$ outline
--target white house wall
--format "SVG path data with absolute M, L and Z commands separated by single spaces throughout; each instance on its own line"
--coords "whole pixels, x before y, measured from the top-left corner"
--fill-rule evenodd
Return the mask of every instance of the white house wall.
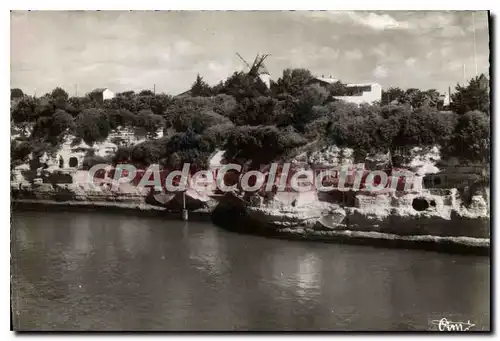
M 379 102 L 381 101 L 382 93 L 382 89 L 381 85 L 377 84 L 371 84 L 371 91 L 364 91 L 361 96 L 334 96 L 334 98 L 359 105 L 364 103 L 371 104 L 378 101 Z
M 103 100 L 111 99 L 115 97 L 114 91 L 113 93 L 111 90 L 107 89 L 104 91 L 103 92 Z

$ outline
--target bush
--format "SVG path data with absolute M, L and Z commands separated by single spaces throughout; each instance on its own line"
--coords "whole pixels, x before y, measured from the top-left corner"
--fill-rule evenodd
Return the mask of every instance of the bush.
M 455 93 L 451 97 L 451 101 L 450 106 L 451 110 L 460 115 L 464 114 L 471 111 L 477 110 L 485 113 L 490 114 L 490 97 L 489 80 L 483 73 L 481 75 L 470 80 L 468 85 L 462 86 L 457 84 Z
M 91 145 L 95 142 L 99 142 L 106 139 L 111 129 L 110 125 L 108 121 L 106 112 L 101 109 L 85 109 L 76 117 L 75 122 L 75 135 L 83 139 L 85 143 Z
M 488 114 L 478 111 L 471 111 L 462 116 L 460 116 L 454 133 L 453 142 L 453 149 L 452 153 L 457 156 L 473 161 L 489 161 L 490 149 L 490 120 Z
M 126 163 L 131 160 L 130 159 L 132 154 L 132 148 L 130 147 L 119 147 L 116 152 L 112 159 L 113 163 Z
M 146 166 L 152 164 L 158 163 L 161 158 L 165 157 L 166 153 L 166 144 L 164 139 L 160 139 L 158 140 L 148 140 L 137 145 L 132 148 L 130 155 L 130 159 L 133 163 Z
M 290 133 L 290 131 L 280 131 L 276 126 L 240 126 L 233 130 L 229 135 L 224 147 L 226 151 L 226 158 L 230 160 L 240 160 L 244 161 L 252 160 L 254 167 L 262 164 L 266 164 L 276 159 L 280 156 L 301 145 L 306 143 L 305 139 L 299 135 Z
M 270 97 L 260 96 L 258 97 L 248 97 L 242 98 L 230 116 L 232 122 L 237 125 L 254 125 L 252 126 L 267 124 L 274 124 L 274 109 L 277 103 L 277 100 Z
M 100 164 L 110 164 L 112 159 L 100 156 L 94 156 L 96 155 L 92 156 L 88 156 L 84 157 L 82 165 L 82 169 L 84 170 L 88 170 L 94 166 Z
M 11 118 L 14 123 L 19 123 L 32 121 L 36 119 L 37 115 L 36 110 L 37 104 L 35 100 L 31 97 L 26 96 L 19 100 L 18 102 L 11 106 Z
M 138 117 L 130 111 L 125 109 L 106 109 L 107 119 L 109 123 L 110 129 L 115 129 L 119 127 L 133 127 L 137 125 Z
M 18 88 L 15 88 L 11 89 L 11 100 L 18 99 L 24 97 L 24 94 L 22 90 Z
M 269 90 L 257 76 L 237 71 L 225 81 L 211 88 L 199 76 L 191 89 L 192 94 L 176 97 L 144 90 L 137 94 L 132 91 L 117 94 L 113 99 L 99 103 L 88 97 L 69 97 L 63 89 L 57 88 L 40 99 L 22 95 L 21 89 L 11 107 L 11 118 L 14 123 L 35 122 L 33 132 L 26 144 L 14 143 L 11 150 L 13 161 L 23 159 L 32 151 L 55 148 L 65 132 L 74 131 L 76 144 L 83 140 L 89 144 L 104 140 L 112 129 L 131 126 L 136 136 L 151 138 L 153 133 L 163 127 L 169 137 L 142 143 L 130 148 L 120 148 L 114 157 L 115 161 L 130 161 L 146 165 L 159 162 L 169 167 L 179 167 L 185 162 L 191 162 L 195 168 L 205 166 L 211 151 L 225 148 L 227 157 L 242 162 L 252 160 L 255 167 L 260 163 L 267 163 L 293 153 L 294 149 L 310 141 L 319 139 L 345 147 L 353 148 L 358 156 L 405 147 L 439 144 L 446 155 L 454 155 L 472 160 L 487 160 L 489 155 L 489 117 L 489 80 L 483 75 L 471 80 L 467 86 L 457 86 L 457 91 L 452 97 L 453 102 L 451 108 L 456 113 L 444 113 L 436 110 L 439 93 L 432 89 L 425 91 L 413 88 L 405 90 L 394 88 L 383 92 L 382 106 L 364 104 L 359 106 L 334 99 L 337 95 L 352 95 L 361 89 L 347 87 L 341 82 L 325 87 L 318 85 L 309 71 L 304 69 L 287 69 Z
M 165 124 L 163 117 L 159 115 L 155 115 L 151 110 L 141 110 L 137 116 L 136 121 L 136 126 L 142 127 L 149 133 L 155 133 L 159 129 L 163 128 Z
M 66 112 L 62 110 L 56 110 L 56 113 L 53 115 L 51 125 L 50 136 L 58 136 L 68 131 L 71 131 L 75 128 L 75 124 L 72 116 Z
M 261 81 L 259 77 L 255 77 L 243 72 L 234 72 L 224 83 L 223 87 L 220 91 L 225 94 L 233 96 L 237 101 L 247 97 L 267 96 L 270 92 L 266 85 Z
M 304 88 L 312 82 L 314 78 L 309 70 L 303 69 L 285 69 L 282 74 L 282 77 L 279 78 L 276 83 L 273 84 L 271 88 L 275 96 L 285 95 L 289 95 L 293 97 L 297 98 L 301 96 L 304 90 Z
M 17 143 L 15 141 L 11 141 L 11 162 L 16 161 L 24 161 L 34 149 L 36 142 L 32 141 Z

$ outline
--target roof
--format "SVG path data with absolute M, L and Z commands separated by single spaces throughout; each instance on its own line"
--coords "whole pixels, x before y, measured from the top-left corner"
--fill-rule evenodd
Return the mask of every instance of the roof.
M 259 67 L 258 71 L 257 71 L 259 75 L 262 74 L 266 74 L 270 75 L 270 74 L 267 68 L 263 62 L 262 62 Z
M 108 88 L 97 88 L 93 90 L 92 89 L 92 93 L 102 93 L 106 90 L 108 90 Z
M 191 94 L 191 89 L 188 90 L 174 96 L 175 97 L 183 96 L 187 95 L 185 96 L 190 96 Z
M 346 84 L 346 87 L 356 87 L 371 86 L 379 84 L 377 83 L 361 83 L 353 84 L 355 83 L 353 83 Z
M 333 84 L 339 81 L 338 79 L 329 78 L 325 77 L 315 77 L 315 79 L 320 81 L 323 82 L 330 84 Z

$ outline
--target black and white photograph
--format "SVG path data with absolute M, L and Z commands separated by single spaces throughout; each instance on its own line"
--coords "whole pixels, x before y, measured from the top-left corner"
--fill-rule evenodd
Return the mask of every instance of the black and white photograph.
M 12 332 L 109 332 L 153 331 L 172 332 L 428 332 L 492 332 L 492 214 L 490 210 L 492 151 L 492 28 L 495 13 L 485 10 L 238 10 L 10 10 L 10 22 L 10 94 L 10 298 Z

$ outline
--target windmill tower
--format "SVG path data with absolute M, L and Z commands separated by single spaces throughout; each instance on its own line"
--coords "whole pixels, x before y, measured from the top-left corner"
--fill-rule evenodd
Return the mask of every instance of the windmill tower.
M 270 54 L 257 55 L 254 61 L 251 66 L 239 53 L 235 53 L 245 64 L 249 68 L 248 75 L 255 77 L 259 77 L 264 84 L 270 89 L 271 76 L 264 63 L 264 61 Z

